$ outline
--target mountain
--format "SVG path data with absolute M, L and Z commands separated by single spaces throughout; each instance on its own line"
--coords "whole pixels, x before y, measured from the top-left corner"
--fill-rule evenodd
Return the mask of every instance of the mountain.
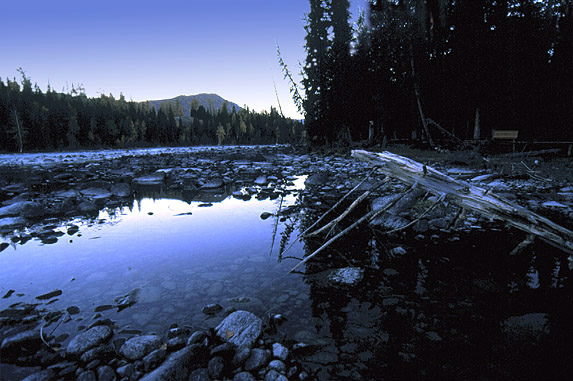
M 203 93 L 199 94 L 188 96 L 184 95 L 169 99 L 157 100 L 150 100 L 149 103 L 153 105 L 157 111 L 162 103 L 169 103 L 176 104 L 178 100 L 182 106 L 184 116 L 189 116 L 192 101 L 195 99 L 198 101 L 199 105 L 203 106 L 206 110 L 216 110 L 220 109 L 225 101 L 228 103 L 228 111 L 230 112 L 234 106 L 237 111 L 241 109 L 241 107 L 234 103 L 226 100 L 217 94 L 212 94 Z

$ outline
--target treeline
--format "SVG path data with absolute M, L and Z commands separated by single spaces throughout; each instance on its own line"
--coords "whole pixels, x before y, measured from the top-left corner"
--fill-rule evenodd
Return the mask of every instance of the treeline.
M 573 108 L 572 47 L 573 33 L 570 0 L 370 0 L 368 9 L 351 27 L 348 0 L 310 0 L 310 11 L 306 17 L 306 60 L 303 67 L 303 96 L 299 95 L 297 86 L 292 86 L 295 100 L 305 114 L 305 123 L 311 143 L 318 145 L 346 139 L 363 140 L 375 133 L 375 137 L 420 138 L 429 141 L 427 131 L 435 137 L 443 135 L 432 125 L 426 126 L 428 117 L 459 138 L 472 139 L 478 125 L 481 139 L 490 137 L 492 129 L 518 129 L 520 139 L 573 140 Z M 283 63 L 287 79 L 291 75 Z
M 191 105 L 190 115 L 182 115 L 181 105 L 176 103 L 164 103 L 157 111 L 151 104 L 126 101 L 122 94 L 117 100 L 111 95 L 102 95 L 98 98 L 88 98 L 81 87 L 65 93 L 55 92 L 49 86 L 45 93 L 26 76 L 20 68 L 21 80 L 0 80 L 0 150 L 8 152 L 46 150 L 162 146 L 214 145 L 300 143 L 305 132 L 301 122 L 284 117 L 273 108 L 268 112 L 259 113 L 244 109 L 231 109 L 225 104 L 218 110 L 208 110 L 197 102 Z

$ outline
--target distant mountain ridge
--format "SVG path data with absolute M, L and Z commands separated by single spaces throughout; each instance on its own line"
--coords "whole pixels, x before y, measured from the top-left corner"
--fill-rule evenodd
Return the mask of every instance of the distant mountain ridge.
M 154 106 L 155 110 L 158 110 L 161 104 L 166 103 L 176 104 L 178 100 L 182 107 L 184 116 L 189 116 L 192 102 L 194 99 L 208 111 L 214 111 L 218 110 L 223 106 L 224 102 L 227 102 L 229 113 L 235 107 L 236 112 L 242 108 L 236 104 L 226 100 L 217 94 L 203 93 L 193 95 L 182 95 L 170 99 L 156 100 L 152 100 L 146 101 Z

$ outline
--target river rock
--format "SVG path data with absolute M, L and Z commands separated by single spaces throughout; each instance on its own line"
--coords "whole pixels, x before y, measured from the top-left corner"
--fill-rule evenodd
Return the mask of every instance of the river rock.
M 136 336 L 129 339 L 121 346 L 119 351 L 121 355 L 125 357 L 130 360 L 135 360 L 142 359 L 144 356 L 160 347 L 162 343 L 160 337 L 156 335 L 144 335 L 142 336 Z
M 239 373 L 238 373 L 233 377 L 233 381 L 256 381 L 256 379 L 251 373 L 244 371 Z
M 3 358 L 19 357 L 23 351 L 32 353 L 38 350 L 42 345 L 39 330 L 28 330 L 5 338 L 1 343 L 0 350 Z
M 110 327 L 106 326 L 96 326 L 91 328 L 84 332 L 77 335 L 72 339 L 68 345 L 67 349 L 67 353 L 73 356 L 78 356 L 90 349 L 108 341 L 113 335 L 113 331 Z
M 264 381 L 288 381 L 288 378 L 280 373 L 276 370 L 275 369 L 271 369 L 265 376 Z
M 247 311 L 238 310 L 232 313 L 223 320 L 216 328 L 216 334 L 222 341 L 229 342 L 238 346 L 238 347 L 243 346 L 251 347 L 257 339 L 262 334 L 262 320 L 255 315 Z
M 165 173 L 163 172 L 157 172 L 152 174 L 144 176 L 139 177 L 134 179 L 133 182 L 140 185 L 157 185 L 162 184 L 165 178 Z
M 140 380 L 145 381 L 176 380 L 180 380 L 187 379 L 191 371 L 199 368 L 203 368 L 207 366 L 204 349 L 200 344 L 193 344 L 184 348 L 177 352 L 172 353 L 160 366 L 140 379 Z
M 207 190 L 211 189 L 215 189 L 223 187 L 224 183 L 222 179 L 218 178 L 216 178 L 208 181 L 199 188 L 202 189 Z
M 268 363 L 268 368 L 271 369 L 273 369 L 280 373 L 285 373 L 286 371 L 286 365 L 283 361 L 275 359 L 275 360 L 270 361 L 269 365 Z
M 244 369 L 248 371 L 255 370 L 261 368 L 266 365 L 269 361 L 270 357 L 270 353 L 266 350 L 259 348 L 253 348 L 249 357 L 245 362 Z
M 120 183 L 118 184 L 114 184 L 111 188 L 111 192 L 114 196 L 123 198 L 128 197 L 131 195 L 131 190 L 129 184 L 124 183 Z
M 114 370 L 108 365 L 104 365 L 97 368 L 97 377 L 98 381 L 114 381 L 116 380 L 116 376 Z
M 211 379 L 218 379 L 222 377 L 225 366 L 224 358 L 217 356 L 211 359 L 208 363 L 208 374 Z
M 273 357 L 281 360 L 285 362 L 288 357 L 289 353 L 289 350 L 283 345 L 279 343 L 273 343 L 272 347 L 272 351 Z
M 262 186 L 266 185 L 268 181 L 267 182 L 267 177 L 264 175 L 257 177 L 254 182 L 257 185 Z

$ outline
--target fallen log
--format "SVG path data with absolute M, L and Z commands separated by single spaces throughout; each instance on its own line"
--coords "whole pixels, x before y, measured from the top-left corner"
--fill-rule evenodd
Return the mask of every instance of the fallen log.
M 463 208 L 480 214 L 486 217 L 503 221 L 506 225 L 511 226 L 540 238 L 549 244 L 569 254 L 573 254 L 573 232 L 561 226 L 546 218 L 518 205 L 514 204 L 502 197 L 492 193 L 487 189 L 474 186 L 464 181 L 457 180 L 419 162 L 388 152 L 375 153 L 362 150 L 352 150 L 352 157 L 368 162 L 378 167 L 379 171 L 390 177 L 409 185 L 417 184 L 419 188 L 424 189 L 440 197 L 444 197 L 449 201 Z

